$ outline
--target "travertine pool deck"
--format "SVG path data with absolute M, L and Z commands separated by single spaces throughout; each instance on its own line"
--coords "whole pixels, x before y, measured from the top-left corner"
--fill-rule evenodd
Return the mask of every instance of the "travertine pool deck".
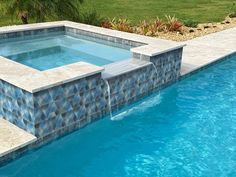
M 4 156 L 6 154 L 16 150 L 27 145 L 32 143 L 36 141 L 37 139 L 36 137 L 30 134 L 7 121 L 1 118 L 0 119 L 0 157 Z
M 236 28 L 232 28 L 220 32 L 214 33 L 201 37 L 196 38 L 192 40 L 185 42 L 188 45 L 184 48 L 182 62 L 181 74 L 182 76 L 205 66 L 235 52 L 236 52 Z
M 55 86 L 81 78 L 98 73 L 104 70 L 102 67 L 97 66 L 87 63 L 83 62 L 79 62 L 56 68 L 47 70 L 42 72 L 27 66 L 21 64 L 16 62 L 0 56 L 0 79 L 4 80 L 14 85 L 32 93 L 44 89 Z

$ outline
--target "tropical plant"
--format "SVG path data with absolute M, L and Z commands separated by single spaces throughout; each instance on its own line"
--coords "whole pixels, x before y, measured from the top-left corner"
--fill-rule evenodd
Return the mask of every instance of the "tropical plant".
M 79 20 L 81 14 L 80 13 L 80 7 L 84 0 L 53 0 L 49 0 L 51 1 L 51 5 L 52 11 L 50 12 L 49 10 L 49 15 L 52 16 L 54 15 L 54 17 L 60 20 L 67 20 L 78 21 L 78 18 Z M 55 4 L 53 6 L 53 1 L 54 1 Z M 45 1 L 50 1 L 48 0 L 43 0 Z M 42 0 L 38 0 L 41 1 L 43 1 Z
M 153 21 L 151 22 L 150 29 L 155 36 L 159 35 L 158 34 L 158 32 L 164 31 L 165 27 L 165 23 L 163 23 L 163 21 L 159 18 L 158 17 Z
M 150 33 L 150 23 L 145 20 L 143 21 L 141 21 L 137 28 L 137 32 L 142 35 L 147 35 L 145 34 Z
M 28 23 L 28 19 L 30 18 L 35 19 L 35 22 L 43 22 L 45 21 L 47 17 L 53 17 L 59 19 L 66 19 L 70 20 L 78 16 L 79 12 L 79 5 L 84 1 L 82 0 L 8 0 L 7 3 L 6 2 L 6 0 L 0 0 L 0 2 L 4 2 L 7 4 L 6 10 L 9 15 L 16 16 L 20 17 L 23 23 Z
M 166 21 L 164 21 L 161 19 L 157 17 L 155 20 L 146 21 L 146 20 L 141 21 L 137 26 L 132 26 L 129 20 L 125 19 L 118 19 L 114 18 L 111 20 L 107 20 L 102 22 L 101 25 L 102 27 L 122 31 L 135 33 L 148 36 L 159 36 L 159 33 L 162 32 L 177 31 L 181 32 L 183 24 L 183 23 L 173 16 L 174 17 L 168 16 L 166 16 Z
M 105 20 L 101 23 L 101 27 L 111 29 L 112 27 L 112 25 L 110 21 L 109 20 Z
M 157 17 L 154 22 L 155 26 L 155 28 L 159 30 L 159 31 L 162 30 L 163 25 L 163 21 L 158 17 Z
M 88 10 L 81 13 L 82 17 L 81 16 L 80 22 L 83 23 L 97 26 L 101 26 L 104 21 L 105 21 L 103 17 L 98 14 L 96 10 L 92 9 L 93 10 Z
M 111 23 L 112 29 L 121 31 L 128 32 L 132 33 L 133 31 L 133 29 L 131 25 L 129 20 L 125 19 L 119 19 L 113 18 L 111 21 Z
M 157 17 L 155 20 L 147 22 L 146 20 L 140 22 L 140 23 L 136 28 L 136 32 L 139 34 L 150 36 L 158 36 L 158 32 L 163 31 L 163 27 L 164 27 L 162 20 Z
M 23 11 L 21 12 L 20 13 L 19 11 L 18 16 L 21 20 L 23 24 L 28 24 L 28 12 L 27 11 Z
M 166 14 L 166 21 L 167 19 L 166 26 L 167 30 L 170 31 L 181 31 L 181 27 L 184 25 L 174 16 L 173 17 L 171 16 L 167 16 Z

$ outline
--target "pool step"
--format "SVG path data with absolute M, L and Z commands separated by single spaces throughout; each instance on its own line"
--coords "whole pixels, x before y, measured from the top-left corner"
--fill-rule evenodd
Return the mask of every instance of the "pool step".
M 152 62 L 136 59 L 127 59 L 129 60 L 125 60 L 109 64 L 104 66 L 105 70 L 102 73 L 102 77 L 105 79 L 107 79 L 118 76 L 122 74 L 127 73 L 131 71 L 135 70 L 144 66 L 150 65 L 151 63 Z
M 2 118 L 0 118 L 0 158 L 9 153 L 19 149 L 36 141 L 37 139 L 36 137 L 21 129 L 4 119 Z

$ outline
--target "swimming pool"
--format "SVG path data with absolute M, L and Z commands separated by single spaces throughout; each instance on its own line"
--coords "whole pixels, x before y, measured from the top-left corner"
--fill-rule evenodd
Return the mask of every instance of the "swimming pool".
M 99 121 L 81 130 L 60 139 L 33 152 L 29 153 L 0 169 L 0 176 L 19 176 L 23 177 L 40 176 L 49 177 L 60 176 L 101 177 L 120 176 L 144 177 L 155 176 L 234 176 L 236 175 L 236 109 L 236 95 L 235 91 L 236 85 L 236 58 L 234 55 L 230 60 L 224 61 L 179 82 L 167 88 L 162 91 L 140 101 L 131 106 L 125 108 L 114 118 L 121 119 L 118 121 L 112 121 L 108 118 Z
M 66 65 L 82 61 L 93 64 L 98 66 L 102 66 L 114 62 L 122 60 L 131 58 L 132 54 L 130 51 L 130 45 L 122 48 L 117 45 L 116 47 L 108 45 L 94 41 L 83 39 L 79 37 L 74 37 L 67 35 L 49 35 L 40 37 L 38 35 L 36 39 L 21 40 L 17 39 L 13 41 L 14 40 L 0 44 L 0 55 L 17 62 L 28 66 L 36 69 L 42 71 Z

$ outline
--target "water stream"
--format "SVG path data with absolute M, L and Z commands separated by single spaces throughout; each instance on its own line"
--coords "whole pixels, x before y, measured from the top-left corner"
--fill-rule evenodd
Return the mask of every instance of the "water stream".
M 107 87 L 108 101 L 108 105 L 110 116 L 111 120 L 113 116 L 112 115 L 111 101 L 110 87 L 109 82 L 107 80 L 103 79 Z
M 113 116 L 112 114 L 111 99 L 110 86 L 108 80 L 104 79 L 103 80 L 105 84 L 106 84 L 108 97 L 108 105 L 110 117 L 110 119 L 115 121 L 116 120 L 120 120 L 121 118 L 121 116 L 119 115 L 127 114 L 127 111 L 118 113 L 117 115 Z M 158 72 L 157 68 L 154 63 L 151 62 L 151 64 L 153 67 L 157 76 L 158 76 Z M 160 100 L 160 90 L 158 96 L 159 98 Z M 122 117 L 124 117 L 123 115 Z
M 158 71 L 156 65 L 154 63 L 150 62 L 154 69 L 158 77 Z
M 157 68 L 155 64 L 151 62 L 151 64 L 153 67 L 155 71 L 157 76 L 155 77 L 158 77 L 158 72 Z M 160 97 L 160 89 L 158 92 L 158 93 Z

